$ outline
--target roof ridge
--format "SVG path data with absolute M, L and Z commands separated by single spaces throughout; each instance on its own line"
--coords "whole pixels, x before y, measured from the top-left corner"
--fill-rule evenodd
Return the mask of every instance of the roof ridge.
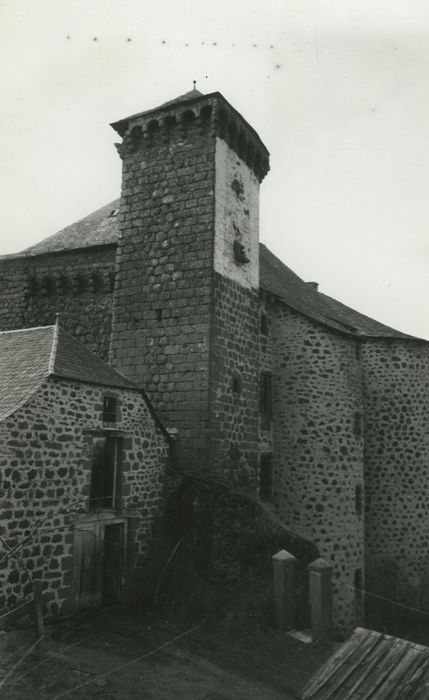
M 48 324 L 50 325 L 43 326 L 39 326 L 23 328 L 19 329 L 1 330 L 0 329 L 0 334 L 14 333 L 25 332 L 44 329 L 53 328 L 55 324 Z

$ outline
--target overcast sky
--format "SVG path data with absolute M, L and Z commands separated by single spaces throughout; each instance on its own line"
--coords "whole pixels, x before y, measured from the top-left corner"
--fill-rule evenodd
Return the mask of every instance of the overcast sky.
M 429 339 L 428 269 L 429 257 L 429 7 L 427 0 L 240 0 L 174 0 L 0 0 L 0 75 L 1 82 L 0 131 L 0 254 L 18 251 L 97 209 L 119 195 L 121 163 L 112 144 L 118 139 L 108 122 L 153 107 L 191 89 L 194 78 L 201 92 L 220 91 L 256 129 L 271 153 L 271 170 L 261 188 L 261 240 L 302 278 L 320 282 L 320 290 L 375 318 L 408 333 Z

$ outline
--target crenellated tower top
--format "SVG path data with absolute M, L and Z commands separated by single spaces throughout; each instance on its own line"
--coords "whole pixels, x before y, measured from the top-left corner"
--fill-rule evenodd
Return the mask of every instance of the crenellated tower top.
M 138 113 L 110 124 L 124 140 L 116 146 L 121 157 L 152 145 L 154 141 L 169 142 L 173 132 L 179 131 L 181 138 L 185 139 L 189 128 L 196 125 L 202 133 L 209 133 L 224 140 L 228 145 L 250 168 L 261 182 L 269 170 L 269 152 L 254 129 L 250 125 L 229 103 L 218 91 L 205 95 L 195 89 L 153 109 Z

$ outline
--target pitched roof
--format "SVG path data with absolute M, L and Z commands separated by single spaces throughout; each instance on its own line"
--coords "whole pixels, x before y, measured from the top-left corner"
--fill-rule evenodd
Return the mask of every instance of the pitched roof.
M 264 245 L 260 243 L 260 287 L 282 301 L 290 307 L 310 318 L 331 328 L 353 336 L 387 338 L 413 339 L 413 336 L 407 335 L 374 320 L 319 292 L 301 278 L 282 262 Z M 116 244 L 119 234 L 117 217 L 110 214 L 119 209 L 120 200 L 118 199 L 39 243 L 24 251 L 23 255 L 57 252 L 83 248 L 90 246 Z
M 76 222 L 23 251 L 23 255 L 32 255 L 62 251 L 101 245 L 116 244 L 118 236 L 118 228 L 116 212 L 118 212 L 120 200 L 117 199 Z
M 367 700 L 401 700 L 406 697 L 421 700 L 428 697 L 429 675 L 429 648 L 409 641 L 358 627 L 348 640 L 334 652 L 308 683 L 301 694 L 302 700 L 342 700 L 346 698 L 360 698 Z
M 374 320 L 319 292 L 310 284 L 303 280 L 280 260 L 264 245 L 260 243 L 260 287 L 272 294 L 297 311 L 323 324 L 339 331 L 358 336 L 372 337 L 413 338 Z
M 63 329 L 57 325 L 27 329 L 0 332 L 0 421 L 15 411 L 29 399 L 48 376 L 52 376 L 121 388 L 139 389 L 136 385 L 97 357 Z

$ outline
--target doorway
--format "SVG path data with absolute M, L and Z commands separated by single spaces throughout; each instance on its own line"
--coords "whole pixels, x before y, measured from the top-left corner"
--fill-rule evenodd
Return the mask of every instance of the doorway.
M 105 524 L 104 531 L 102 567 L 102 589 L 101 593 L 103 605 L 112 605 L 116 603 L 120 592 L 123 566 L 124 523 Z
M 122 585 L 125 556 L 126 530 L 126 521 L 99 518 L 75 525 L 74 588 L 75 607 L 82 609 L 103 605 L 112 605 L 118 601 Z

